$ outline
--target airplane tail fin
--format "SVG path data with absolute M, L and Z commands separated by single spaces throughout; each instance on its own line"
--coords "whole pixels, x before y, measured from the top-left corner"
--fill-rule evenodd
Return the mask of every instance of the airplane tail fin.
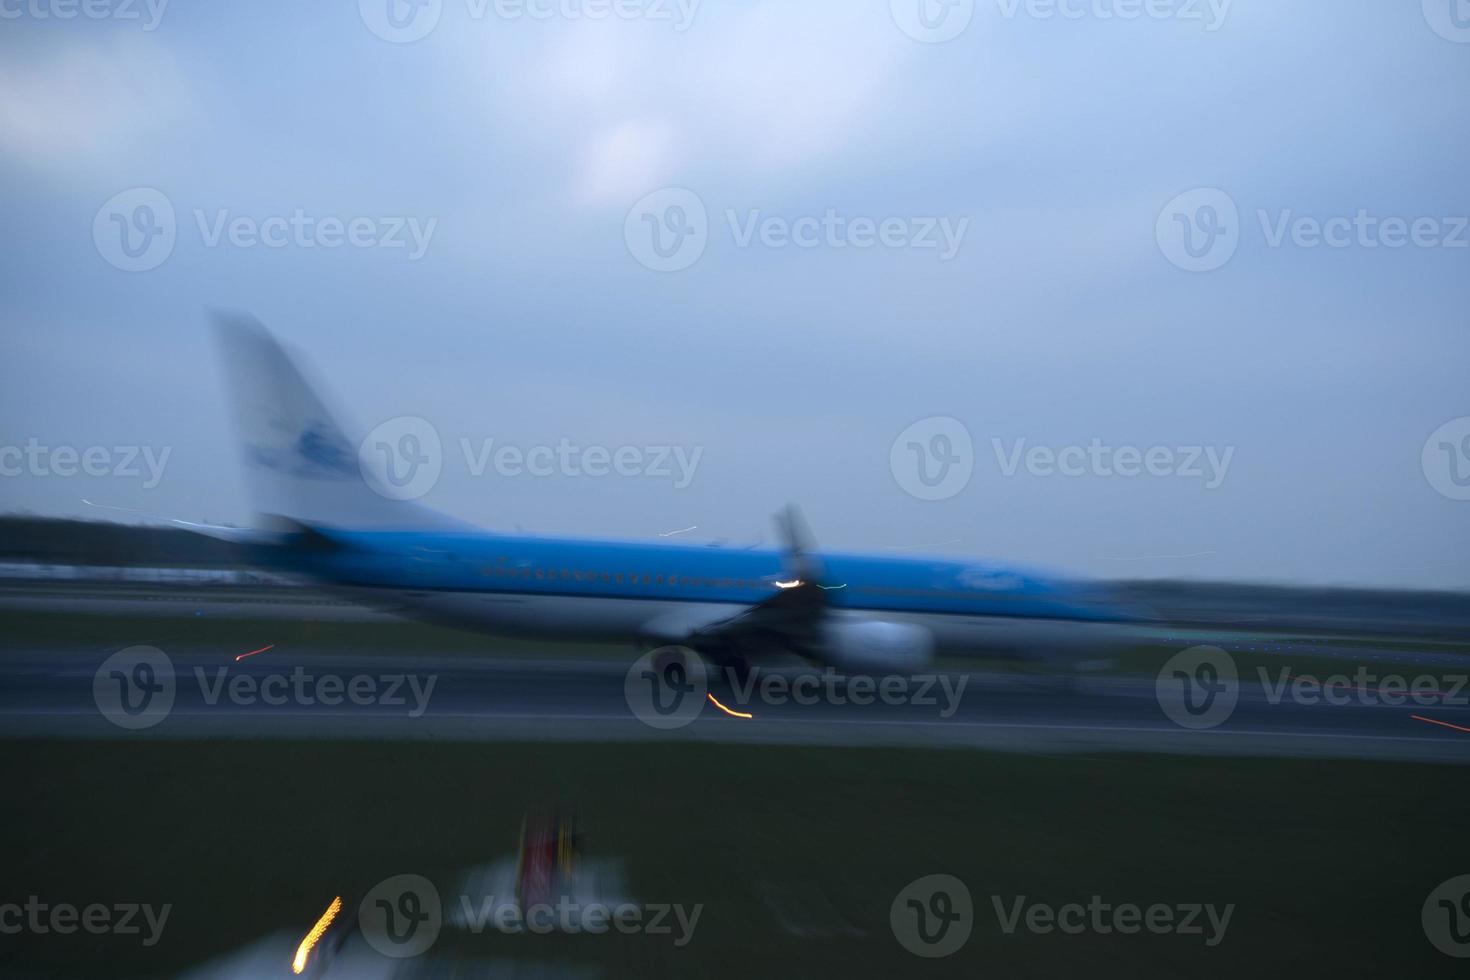
M 348 435 L 289 354 L 253 316 L 218 313 L 215 320 L 251 500 L 268 527 L 300 525 L 366 529 L 444 527 L 449 521 L 394 493 L 359 451 L 360 443 Z

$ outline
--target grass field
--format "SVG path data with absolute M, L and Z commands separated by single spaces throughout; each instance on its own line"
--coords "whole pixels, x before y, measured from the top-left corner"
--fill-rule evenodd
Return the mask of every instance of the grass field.
M 597 963 L 611 977 L 982 976 L 1437 976 L 1464 966 L 1432 949 L 1420 926 L 1420 907 L 1435 884 L 1470 870 L 1470 790 L 1460 769 L 1398 764 L 1121 756 L 1055 758 L 981 753 L 663 745 L 421 744 L 133 741 L 8 741 L 0 903 L 37 895 L 52 902 L 144 902 L 174 906 L 160 943 L 144 950 L 135 936 L 0 935 L 0 975 L 163 977 L 281 929 L 302 934 L 334 895 L 351 902 L 386 876 L 412 871 L 446 883 L 458 870 L 511 853 L 526 809 L 556 802 L 577 807 L 589 855 L 623 859 L 637 900 L 704 905 L 693 941 L 680 950 L 666 936 L 480 936 L 466 941 L 465 951 L 525 962 Z M 1208 949 L 1200 936 L 1001 933 L 991 899 L 1086 903 L 1095 894 L 1110 902 L 1235 904 L 1225 941 Z M 941 871 L 964 879 L 975 899 L 976 930 L 962 951 L 945 960 L 920 960 L 901 949 L 888 926 L 889 904 L 910 880 Z M 857 927 L 861 936 L 800 938 L 786 930 L 837 919 Z M 772 912 L 771 895 L 798 896 L 785 921 Z

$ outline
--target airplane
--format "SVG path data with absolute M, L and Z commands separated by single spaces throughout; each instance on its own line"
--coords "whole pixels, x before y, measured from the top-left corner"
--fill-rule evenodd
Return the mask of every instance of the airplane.
M 298 364 L 259 322 L 248 316 L 219 315 L 216 323 L 251 495 L 262 518 L 255 530 L 218 532 L 251 543 L 265 566 L 310 580 L 341 595 L 422 619 L 501 636 L 560 641 L 629 643 L 644 650 L 668 646 L 692 650 L 712 666 L 744 672 L 766 660 L 792 657 L 850 672 L 913 672 L 939 656 L 1015 657 L 1074 661 L 1120 643 L 1118 631 L 1134 618 L 1091 587 L 988 562 L 819 552 L 795 507 L 778 515 L 779 549 L 738 549 L 676 543 L 538 537 L 485 531 L 393 495 L 365 452 L 350 441 Z

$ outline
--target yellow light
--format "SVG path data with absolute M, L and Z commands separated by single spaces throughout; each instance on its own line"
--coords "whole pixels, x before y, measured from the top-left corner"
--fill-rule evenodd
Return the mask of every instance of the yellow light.
M 342 901 L 340 897 L 336 897 L 325 912 L 303 939 L 298 947 L 292 965 L 293 974 L 300 974 L 304 971 L 309 954 L 334 919 L 342 908 Z
M 753 714 L 735 711 L 725 706 L 714 697 L 713 694 L 707 693 L 708 700 L 716 706 L 721 711 L 733 717 L 745 719 L 753 719 Z

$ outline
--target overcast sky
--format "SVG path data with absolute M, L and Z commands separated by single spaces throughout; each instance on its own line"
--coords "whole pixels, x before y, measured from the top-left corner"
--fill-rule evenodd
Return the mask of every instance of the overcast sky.
M 1081 574 L 1470 587 L 1470 440 L 1470 297 L 1470 4 L 1451 0 L 1072 0 L 917 6 L 920 0 L 623 0 L 610 18 L 571 0 L 473 0 L 127 4 L 104 0 L 75 18 L 65 0 L 4 0 L 0 41 L 0 318 L 0 446 L 41 448 L 0 457 L 3 510 L 104 517 L 81 499 L 174 519 L 244 523 L 250 515 L 206 310 L 248 310 L 305 355 L 356 438 L 399 416 L 426 420 L 440 440 L 439 474 L 420 502 L 496 529 L 769 542 L 771 512 L 796 500 L 825 548 L 974 555 Z M 517 471 L 505 447 L 632 448 L 621 475 L 563 452 L 549 477 Z M 69 475 L 66 446 L 109 475 Z

